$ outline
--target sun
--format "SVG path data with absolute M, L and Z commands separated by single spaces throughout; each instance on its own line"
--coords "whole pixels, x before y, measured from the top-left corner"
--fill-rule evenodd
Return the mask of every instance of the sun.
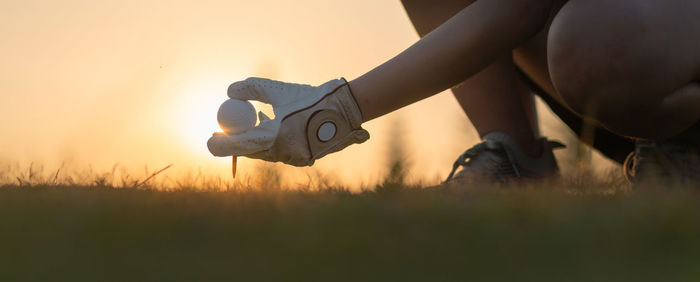
M 209 155 L 208 151 L 205 144 L 213 132 L 222 131 L 219 126 L 216 119 L 216 114 L 219 107 L 228 97 L 226 91 L 227 87 L 232 81 L 229 79 L 210 76 L 206 78 L 194 79 L 185 87 L 181 89 L 181 93 L 175 99 L 170 107 L 170 113 L 173 123 L 175 134 L 182 144 L 192 153 L 198 154 Z
M 174 131 L 177 139 L 181 140 L 181 145 L 186 147 L 192 154 L 210 156 L 206 147 L 206 143 L 213 133 L 222 131 L 218 124 L 216 117 L 219 106 L 228 99 L 226 91 L 229 84 L 233 82 L 230 78 L 225 78 L 213 76 L 199 79 L 193 79 L 187 86 L 182 89 L 180 94 L 175 99 L 170 107 L 170 113 Z M 255 101 L 251 101 L 257 111 L 262 111 L 274 119 L 271 106 Z

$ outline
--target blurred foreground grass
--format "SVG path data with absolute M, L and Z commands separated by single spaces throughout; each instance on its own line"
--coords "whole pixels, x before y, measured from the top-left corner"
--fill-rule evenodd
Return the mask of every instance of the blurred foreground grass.
M 162 191 L 146 188 L 114 188 L 97 183 L 90 185 L 37 184 L 30 186 L 7 184 L 0 189 L 0 281 L 449 281 L 700 281 L 700 192 L 686 189 L 638 191 L 572 188 L 571 183 L 529 188 L 477 187 L 457 189 L 421 189 L 392 184 L 381 185 L 372 191 L 349 193 L 342 189 L 323 188 L 312 191 L 276 189 L 232 189 L 228 191 L 199 191 L 191 190 Z

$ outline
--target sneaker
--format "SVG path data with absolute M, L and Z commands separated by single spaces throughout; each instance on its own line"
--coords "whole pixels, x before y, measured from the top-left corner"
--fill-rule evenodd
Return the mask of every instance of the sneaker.
M 543 138 L 538 140 L 542 147 L 542 155 L 538 158 L 533 158 L 521 151 L 519 147 L 511 136 L 502 132 L 494 132 L 484 136 L 482 142 L 467 150 L 455 161 L 452 171 L 444 183 L 448 184 L 453 183 L 459 184 L 482 181 L 497 182 L 506 182 L 510 180 L 525 179 L 543 179 L 557 175 L 559 171 L 557 163 L 553 153 L 553 149 L 564 148 L 563 144 Z M 461 166 L 462 170 L 457 171 Z
M 691 143 L 669 140 L 665 141 L 637 140 L 635 146 L 635 150 L 629 154 L 623 165 L 624 174 L 627 180 L 632 183 L 640 183 L 650 181 L 654 181 L 684 183 L 700 183 L 700 146 Z

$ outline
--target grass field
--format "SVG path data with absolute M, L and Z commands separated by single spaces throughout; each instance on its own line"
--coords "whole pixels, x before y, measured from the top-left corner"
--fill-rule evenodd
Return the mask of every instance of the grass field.
M 476 187 L 459 189 L 421 189 L 395 185 L 383 185 L 372 191 L 350 193 L 340 189 L 301 191 L 278 189 L 237 189 L 229 191 L 160 191 L 147 188 L 116 188 L 98 185 L 72 186 L 38 184 L 30 186 L 6 185 L 0 189 L 0 281 L 451 281 L 700 281 L 700 192 L 687 189 L 648 189 L 642 191 L 593 186 L 584 189 L 580 184 L 563 183 L 545 188 Z

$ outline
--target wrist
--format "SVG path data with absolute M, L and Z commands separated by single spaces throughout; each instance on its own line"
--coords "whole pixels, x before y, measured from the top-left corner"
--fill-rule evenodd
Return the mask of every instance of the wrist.
M 353 92 L 349 82 L 342 78 L 346 83 L 335 90 L 334 95 L 337 95 L 338 99 L 340 102 L 341 108 L 344 112 L 352 128 L 359 128 L 364 121 L 362 111 Z

